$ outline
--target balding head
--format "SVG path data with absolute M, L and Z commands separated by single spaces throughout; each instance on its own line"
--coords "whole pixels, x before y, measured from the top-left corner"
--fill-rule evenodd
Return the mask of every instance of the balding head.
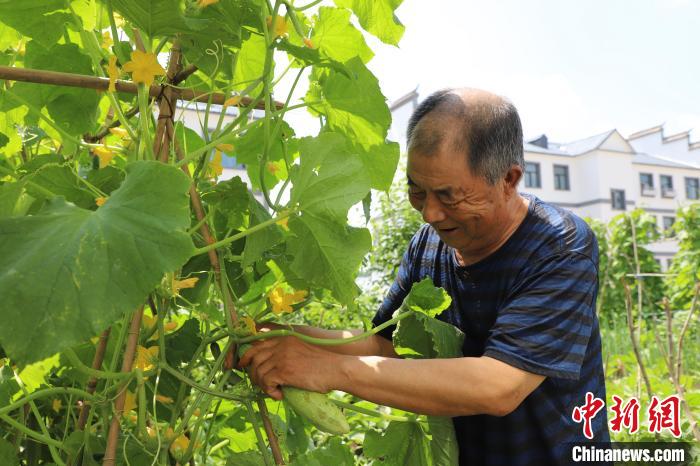
M 410 118 L 407 132 L 409 153 L 428 156 L 442 150 L 456 151 L 464 154 L 470 168 L 474 174 L 484 177 L 490 184 L 494 184 L 514 165 L 523 166 L 523 140 L 521 123 L 516 109 L 508 100 L 483 90 L 465 88 L 441 90 L 431 95 L 421 103 Z

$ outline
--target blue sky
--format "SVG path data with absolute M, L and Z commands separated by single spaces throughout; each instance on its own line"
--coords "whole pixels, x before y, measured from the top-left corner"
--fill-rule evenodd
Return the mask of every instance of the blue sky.
M 624 135 L 665 122 L 667 133 L 693 129 L 690 140 L 700 140 L 700 26 L 700 2 L 691 0 L 585 0 L 538 0 L 446 1 L 405 0 L 396 13 L 407 29 L 398 49 L 367 38 L 377 55 L 369 64 L 390 101 L 418 87 L 422 96 L 442 87 L 462 85 L 487 89 L 510 98 L 520 111 L 526 137 L 546 133 L 552 140 L 566 142 L 616 128 Z

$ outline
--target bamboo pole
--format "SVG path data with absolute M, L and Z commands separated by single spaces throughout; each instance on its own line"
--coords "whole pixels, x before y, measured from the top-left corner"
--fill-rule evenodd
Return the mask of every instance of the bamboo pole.
M 107 91 L 109 84 L 108 78 L 52 71 L 4 66 L 0 66 L 0 79 L 41 84 L 46 84 L 93 89 L 100 91 Z M 180 100 L 206 103 L 211 100 L 213 104 L 223 105 L 226 99 L 224 93 L 209 93 L 187 89 L 179 89 L 178 99 Z M 115 87 L 117 91 L 134 94 L 138 94 L 138 87 L 136 83 L 130 81 L 116 80 Z M 152 84 L 149 89 L 149 95 L 153 98 L 159 98 L 162 94 L 166 85 Z M 249 97 L 243 96 L 239 105 L 244 106 L 250 105 L 254 100 Z M 255 109 L 264 109 L 264 102 L 257 102 Z M 275 107 L 280 110 L 283 106 L 282 102 L 275 102 Z
M 103 459 L 102 466 L 115 466 L 116 462 L 116 453 L 118 444 L 120 429 L 120 420 L 123 415 L 128 383 L 123 383 L 114 405 L 114 412 L 111 421 L 107 438 L 107 442 Z M 126 346 L 122 362 L 121 372 L 125 373 L 130 372 L 135 358 L 144 306 L 140 306 L 133 315 L 131 322 Z

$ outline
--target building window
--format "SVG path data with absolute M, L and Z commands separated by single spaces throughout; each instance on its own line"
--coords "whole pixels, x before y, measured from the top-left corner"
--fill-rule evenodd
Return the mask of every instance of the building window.
M 641 196 L 654 196 L 654 191 L 653 174 L 647 173 L 640 173 L 640 178 Z
M 686 195 L 687 199 L 696 200 L 700 199 L 700 180 L 697 178 L 692 178 L 686 177 L 685 179 Z
M 626 210 L 625 190 L 611 189 L 611 193 L 612 209 L 617 210 Z
M 524 179 L 525 177 L 525 186 L 528 188 L 541 188 L 540 169 L 540 164 L 532 162 L 525 162 Z
M 663 216 L 662 220 L 664 232 L 666 236 L 674 236 L 673 228 L 672 228 L 675 222 L 675 217 L 671 216 Z
M 554 185 L 556 190 L 570 190 L 569 175 L 569 171 L 568 166 L 562 165 L 554 165 Z
M 672 176 L 668 175 L 660 175 L 660 179 L 661 195 L 663 197 L 675 197 L 675 193 L 673 187 L 673 180 Z
M 222 167 L 224 168 L 235 169 L 245 169 L 245 165 L 238 162 L 235 156 L 230 156 L 224 153 L 222 157 Z

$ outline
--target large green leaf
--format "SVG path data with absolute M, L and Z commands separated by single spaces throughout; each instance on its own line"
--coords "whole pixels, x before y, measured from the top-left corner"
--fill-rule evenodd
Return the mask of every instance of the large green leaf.
M 322 446 L 297 457 L 291 464 L 291 466 L 325 466 L 329 465 L 340 466 L 355 466 L 354 455 L 350 450 L 349 446 L 343 444 L 340 439 L 336 437 L 332 437 L 327 443 Z
M 0 254 L 4 265 L 0 273 L 0 313 L 7 324 L 0 326 L 0 342 L 11 358 L 22 364 L 39 360 L 96 335 L 125 313 L 134 310 L 160 281 L 164 273 L 178 268 L 192 255 L 193 245 L 185 230 L 190 224 L 188 198 L 189 179 L 177 168 L 153 162 L 137 162 L 127 167 L 126 180 L 98 211 L 88 211 L 67 203 L 61 198 L 53 199 L 38 215 L 0 220 Z
M 383 191 L 388 191 L 392 184 L 394 176 L 400 155 L 400 148 L 398 143 L 392 142 L 381 144 L 364 149 L 358 147 L 358 152 L 360 156 L 366 172 L 370 178 L 372 188 Z
M 247 218 L 247 211 L 249 203 L 249 196 L 247 187 L 240 177 L 236 176 L 234 178 L 217 183 L 212 190 L 206 193 L 203 197 L 204 201 L 211 206 L 215 207 L 219 213 L 225 217 L 226 221 L 226 227 L 230 229 L 240 229 L 245 225 Z
M 381 464 L 388 466 L 437 466 L 438 464 L 447 466 L 455 463 L 432 463 L 429 438 L 421 425 L 416 422 L 404 422 L 392 421 L 383 434 L 373 430 L 366 432 L 363 451 L 367 457 L 380 460 Z
M 12 93 L 38 108 L 47 107 L 50 117 L 60 126 L 70 134 L 78 135 L 90 131 L 95 127 L 98 114 L 99 95 L 95 90 L 53 85 L 26 83 L 16 83 L 11 89 Z M 81 52 L 80 48 L 75 44 L 56 44 L 47 50 L 38 45 L 34 40 L 27 44 L 25 59 L 25 66 L 29 68 L 89 75 L 93 74 L 92 63 L 89 57 Z M 8 96 L 4 100 L 3 109 L 8 110 L 21 105 L 18 101 Z M 36 123 L 38 117 L 34 114 L 27 117 L 30 123 Z
M 405 29 L 394 13 L 403 0 L 335 0 L 336 5 L 351 9 L 358 18 L 361 25 L 364 29 L 377 37 L 385 43 L 393 45 L 398 45 Z
M 17 457 L 16 450 L 14 446 L 6 440 L 0 438 L 0 463 L 4 466 L 19 466 L 19 461 Z
M 275 226 L 271 226 L 263 229 L 253 234 L 246 237 L 242 263 L 243 268 L 251 265 L 263 257 L 263 254 L 282 241 L 283 237 L 279 227 Z M 249 213 L 249 226 L 251 227 L 270 219 L 271 217 L 267 211 L 250 192 L 248 193 Z
M 351 15 L 349 11 L 332 7 L 320 7 L 318 17 L 313 29 L 311 39 L 315 47 L 317 47 L 321 55 L 342 63 L 359 56 L 363 63 L 367 63 L 374 55 L 370 48 L 366 44 L 361 32 L 354 27 L 349 19 Z
M 297 170 L 293 170 L 291 177 L 293 186 L 291 194 L 291 204 L 297 204 L 304 211 L 311 211 L 344 221 L 351 206 L 361 201 L 370 190 L 370 179 L 359 156 L 350 152 L 344 137 L 334 133 L 323 133 L 316 137 L 301 138 L 300 147 L 301 159 Z
M 115 11 L 119 13 L 132 24 L 140 29 L 149 36 L 170 35 L 176 33 L 189 31 L 182 14 L 182 0 L 110 0 Z
M 452 300 L 448 293 L 443 288 L 435 287 L 432 281 L 428 276 L 419 282 L 414 283 L 408 295 L 404 301 L 403 307 L 414 312 L 424 314 L 430 317 L 434 317 L 440 314 L 450 306 Z
M 251 35 L 242 45 L 236 61 L 236 67 L 234 73 L 234 77 L 235 89 L 241 91 L 247 88 L 254 80 L 262 77 L 266 50 L 266 43 L 264 37 L 260 35 Z M 256 94 L 262 87 L 261 83 L 248 92 L 252 95 Z
M 456 435 L 452 418 L 444 417 L 428 416 L 428 423 L 431 437 L 430 447 L 434 465 L 454 465 L 458 464 L 459 450 Z
M 349 305 L 357 295 L 357 287 L 354 282 L 354 276 L 364 256 L 371 248 L 371 238 L 368 229 L 348 227 L 345 223 L 311 212 L 303 212 L 300 216 L 292 218 L 288 223 L 293 236 L 287 240 L 288 252 L 295 257 L 290 265 L 292 271 L 301 278 L 314 285 L 329 289 L 338 300 Z
M 350 139 L 366 149 L 384 143 L 391 121 L 391 115 L 384 96 L 381 92 L 377 79 L 366 67 L 359 58 L 353 58 L 346 63 L 346 67 L 350 70 L 353 75 L 352 79 L 333 70 L 314 70 L 316 80 L 311 83 L 306 99 L 312 110 L 326 116 L 329 128 L 343 133 Z
M 0 218 L 10 217 L 23 214 L 23 213 L 19 207 L 20 205 L 20 199 L 24 190 L 24 182 L 15 182 L 11 183 L 6 183 L 0 186 Z
M 78 177 L 69 166 L 63 166 L 55 164 L 47 164 L 28 177 L 30 182 L 27 186 L 27 190 L 34 198 L 46 198 L 45 192 L 37 189 L 37 186 L 43 187 L 55 195 L 64 197 L 67 201 L 72 203 L 81 208 L 88 209 L 95 206 L 95 195 L 82 183 Z
M 8 365 L 4 365 L 3 367 L 0 367 L 0 407 L 10 404 L 15 394 L 20 391 L 20 387 L 14 377 L 14 373 Z
M 49 48 L 59 39 L 63 33 L 65 26 L 71 19 L 70 14 L 58 11 L 67 8 L 68 0 L 24 0 L 20 1 L 8 0 L 0 0 L 0 21 L 10 26 L 26 36 L 34 39 L 44 47 Z

